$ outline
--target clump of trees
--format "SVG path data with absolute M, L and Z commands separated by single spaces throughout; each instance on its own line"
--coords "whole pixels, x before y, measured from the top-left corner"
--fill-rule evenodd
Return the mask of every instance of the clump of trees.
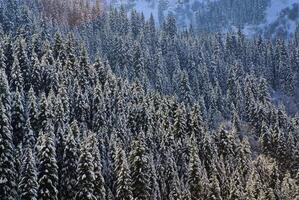
M 54 0 L 49 1 L 47 0 L 39 0 L 38 2 L 38 6 L 40 6 L 43 11 L 42 14 L 48 19 L 52 19 L 58 22 L 59 23 L 64 23 L 72 27 L 80 25 L 83 23 L 85 23 L 89 22 L 93 19 L 101 15 L 102 9 L 102 4 L 100 0 L 96 0 L 93 4 L 93 2 L 89 0 L 66 0 L 68 1 Z

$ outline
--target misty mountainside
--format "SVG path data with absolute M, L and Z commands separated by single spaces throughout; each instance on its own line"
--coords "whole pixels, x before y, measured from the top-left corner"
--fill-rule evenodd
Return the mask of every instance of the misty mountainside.
M 181 28 L 186 28 L 191 25 L 196 29 L 200 31 L 216 32 L 225 32 L 240 28 L 244 30 L 246 34 L 252 36 L 252 35 L 261 34 L 268 37 L 277 35 L 283 37 L 288 37 L 293 34 L 297 23 L 299 22 L 299 2 L 296 0 L 243 0 L 239 1 L 223 0 L 149 0 L 106 0 L 106 5 L 119 6 L 124 6 L 128 11 L 135 9 L 139 12 L 143 12 L 145 17 L 149 18 L 151 13 L 159 24 L 161 24 L 166 16 L 170 14 L 174 15 L 178 23 Z

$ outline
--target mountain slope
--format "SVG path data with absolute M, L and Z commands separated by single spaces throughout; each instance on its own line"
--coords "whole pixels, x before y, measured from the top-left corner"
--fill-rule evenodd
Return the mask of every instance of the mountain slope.
M 186 0 L 188 1 L 178 0 L 171 1 L 167 0 L 106 0 L 106 5 L 118 6 L 124 6 L 130 11 L 131 9 L 135 9 L 140 12 L 144 13 L 145 17 L 150 17 L 151 13 L 155 17 L 156 21 L 162 22 L 165 16 L 169 14 L 173 14 L 177 17 L 178 21 L 182 27 L 187 27 L 194 19 L 196 12 L 200 6 L 207 5 L 212 2 L 219 1 L 217 0 Z
M 250 26 L 250 25 L 245 28 L 245 30 L 253 31 L 253 33 L 263 33 L 264 35 L 269 36 L 274 35 L 282 37 L 290 37 L 295 31 L 297 25 L 299 21 L 299 2 L 296 0 L 272 0 L 270 4 L 265 11 L 266 15 L 264 21 L 262 22 L 257 26 Z
M 159 0 L 106 0 L 106 5 L 119 6 L 124 6 L 128 11 L 135 9 L 140 12 L 143 12 L 145 17 L 148 18 L 152 13 L 156 20 L 160 25 L 168 14 L 172 14 L 176 17 L 179 27 L 185 28 L 192 24 L 197 30 L 205 32 L 213 32 L 218 31 L 225 32 L 235 28 L 233 27 L 242 27 L 247 35 L 262 34 L 269 37 L 275 35 L 286 37 L 290 36 L 294 32 L 296 25 L 299 21 L 299 4 L 297 0 L 264 0 L 260 1 L 254 0 L 246 0 L 232 4 L 227 0 L 189 0 L 185 1 L 179 0 L 175 1 Z

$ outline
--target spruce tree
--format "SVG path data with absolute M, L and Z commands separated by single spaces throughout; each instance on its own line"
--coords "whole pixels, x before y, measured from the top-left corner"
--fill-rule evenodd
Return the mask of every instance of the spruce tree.
M 0 70 L 4 70 L 5 72 L 6 68 L 6 58 L 4 54 L 3 48 L 3 44 L 0 43 L 0 48 L 1 46 L 0 51 Z
M 78 153 L 77 144 L 74 137 L 72 130 L 69 128 L 67 128 L 67 133 L 63 155 L 62 167 L 61 171 L 62 171 L 61 179 L 60 198 L 64 200 L 73 199 L 75 199 L 76 191 L 77 177 L 77 173 Z
M 185 103 L 189 106 L 192 105 L 193 101 L 193 95 L 191 89 L 187 72 L 183 71 L 182 71 L 179 78 L 179 97 L 180 101 Z
M 3 199 L 12 200 L 16 198 L 16 176 L 14 160 L 14 147 L 12 137 L 12 135 L 9 116 L 8 114 L 10 111 L 5 109 L 4 104 L 3 106 L 3 101 L 0 101 L 0 181 L 0 198 Z
M 45 128 L 50 115 L 49 112 L 50 112 L 49 109 L 48 101 L 46 96 L 45 93 L 42 93 L 40 99 L 39 104 L 38 121 L 38 131 L 44 131 Z
M 135 43 L 134 48 L 133 63 L 132 63 L 134 75 L 133 73 L 133 80 L 135 81 L 139 81 L 139 83 L 143 83 L 144 79 L 144 60 L 142 52 L 138 43 Z
M 197 142 L 198 143 L 202 142 L 203 138 L 205 133 L 204 134 L 205 128 L 204 122 L 203 120 L 200 106 L 196 104 L 192 108 L 191 115 L 190 113 L 191 122 L 190 127 L 191 125 L 191 132 L 194 136 L 196 138 Z
M 12 68 L 10 78 L 11 76 L 11 81 L 10 86 L 12 91 L 21 91 L 23 88 L 24 84 L 23 75 L 22 75 L 19 61 L 17 57 L 18 56 L 14 54 L 14 59 Z
M 25 151 L 24 158 L 22 166 L 21 175 L 18 191 L 19 191 L 19 195 L 21 200 L 37 200 L 38 183 L 37 180 L 37 170 L 34 156 L 29 146 Z
M 42 80 L 40 79 L 44 78 L 42 76 L 42 67 L 37 55 L 36 52 L 33 51 L 31 57 L 31 63 L 32 67 L 31 72 L 31 84 L 35 92 L 39 92 L 42 88 L 41 89 Z
M 55 33 L 55 38 L 54 42 L 53 55 L 54 59 L 58 59 L 64 64 L 63 62 L 65 62 L 65 57 L 63 57 L 64 51 L 63 53 L 64 49 L 63 39 L 62 36 L 61 37 L 60 33 Z
M 7 112 L 5 114 L 10 121 L 11 119 L 11 102 L 12 104 L 10 88 L 5 71 L 1 69 L 0 70 L 0 100 L 1 100 L 5 110 L 7 110 Z M 8 122 L 11 123 L 11 121 Z
M 22 75 L 24 83 L 23 87 L 25 91 L 28 91 L 30 88 L 31 78 L 31 74 L 30 65 L 28 57 L 27 57 L 25 40 L 22 38 L 18 38 L 15 51 L 16 56 L 18 60 L 18 64 L 20 65 L 21 76 Z
M 38 199 L 41 200 L 57 200 L 58 198 L 58 168 L 56 158 L 56 153 L 54 141 L 54 137 L 55 137 L 53 133 L 51 133 L 51 130 L 46 130 L 49 132 L 41 133 L 41 146 L 38 153 L 38 182 L 39 186 L 38 191 Z
M 91 134 L 89 137 L 89 141 L 88 142 L 90 146 L 91 153 L 93 157 L 94 171 L 95 178 L 94 183 L 94 194 L 97 199 L 105 199 L 106 197 L 105 183 L 104 180 L 102 173 L 102 169 L 101 156 L 99 150 L 99 144 L 95 134 Z
M 115 166 L 114 172 L 116 176 L 116 199 L 119 200 L 131 200 L 133 199 L 132 186 L 132 180 L 130 174 L 130 170 L 128 165 L 127 160 L 125 153 L 125 151 L 119 147 L 119 145 L 118 144 L 116 148 L 115 152 L 116 151 L 114 160 L 115 160 L 114 166 Z
M 208 194 L 209 182 L 207 178 L 207 175 L 204 168 L 201 166 L 201 162 L 198 155 L 198 150 L 196 140 L 194 136 L 193 134 L 190 140 L 190 157 L 189 161 L 188 178 L 189 190 L 191 195 L 191 199 L 193 200 L 202 199 L 206 199 L 208 198 Z
M 19 143 L 23 141 L 24 136 L 25 132 L 24 128 L 25 126 L 25 113 L 23 103 L 24 100 L 22 95 L 22 91 L 18 91 L 18 89 L 13 95 L 12 114 L 12 120 L 13 136 L 14 144 L 17 146 Z
M 133 141 L 132 144 L 129 161 L 130 160 L 131 171 L 132 185 L 133 197 L 136 199 L 145 200 L 149 198 L 150 186 L 149 168 L 148 163 L 149 165 L 149 159 L 147 153 L 145 144 L 143 140 L 144 139 L 138 138 Z
M 77 182 L 76 189 L 77 187 L 75 199 L 78 200 L 83 200 L 81 199 L 88 200 L 96 200 L 96 197 L 94 193 L 95 187 L 94 183 L 95 179 L 94 166 L 93 161 L 93 157 L 91 153 L 90 145 L 85 140 L 81 145 L 80 152 L 80 156 L 77 168 Z
M 287 172 L 284 176 L 282 181 L 281 184 L 281 192 L 279 192 L 279 198 L 282 199 L 297 199 L 299 198 L 299 194 L 298 192 L 299 186 L 295 179 L 291 178 L 291 176 L 289 172 Z
M 36 98 L 35 93 L 32 87 L 29 90 L 27 97 L 27 110 L 28 116 L 30 123 L 31 126 L 33 131 L 34 131 L 35 136 L 37 136 L 39 130 L 38 127 L 39 126 L 38 121 L 38 113 L 37 102 Z
M 36 136 L 33 131 L 31 126 L 30 121 L 31 120 L 27 119 L 24 129 L 24 135 L 23 142 L 24 148 L 33 148 L 36 142 L 37 137 Z

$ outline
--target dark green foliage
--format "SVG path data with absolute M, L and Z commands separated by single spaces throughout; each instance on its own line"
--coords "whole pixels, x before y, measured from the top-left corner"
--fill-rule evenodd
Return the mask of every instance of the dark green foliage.
M 117 146 L 115 152 L 116 150 L 115 156 L 115 160 L 114 167 L 115 165 L 116 182 L 116 199 L 119 200 L 131 200 L 133 199 L 132 186 L 132 181 L 130 173 L 130 171 L 127 160 L 124 150 Z
M 58 168 L 56 158 L 56 154 L 54 140 L 54 136 L 49 129 L 48 132 L 40 132 L 40 136 L 41 145 L 38 154 L 38 182 L 39 186 L 38 191 L 38 199 L 43 200 L 57 200 L 58 198 Z
M 150 175 L 149 159 L 144 141 L 140 138 L 133 141 L 130 154 L 130 161 L 131 171 L 132 185 L 133 197 L 142 200 L 149 198 L 150 186 L 150 180 L 149 173 Z
M 80 156 L 77 169 L 77 183 L 76 187 L 77 187 L 75 199 L 78 200 L 84 199 L 87 200 L 96 200 L 96 197 L 94 192 L 95 190 L 95 184 L 94 186 L 95 178 L 95 174 L 94 169 L 93 158 L 91 153 L 90 144 L 89 146 L 86 140 L 81 146 L 80 152 Z
M 0 186 L 0 195 L 1 199 L 6 199 L 11 200 L 16 198 L 16 176 L 14 160 L 14 148 L 10 123 L 10 120 L 7 115 L 10 111 L 6 109 L 5 108 L 2 101 L 0 101 L 0 138 L 1 136 L 0 143 L 0 181 L 1 179 Z
M 21 175 L 19 186 L 19 191 L 20 199 L 22 200 L 26 200 L 30 199 L 34 200 L 37 199 L 38 182 L 37 181 L 37 170 L 34 156 L 31 149 L 29 148 L 25 150 L 24 158 L 22 166 Z
M 65 200 L 69 199 L 73 199 L 75 198 L 77 182 L 77 173 L 78 153 L 77 144 L 74 137 L 72 130 L 68 127 L 67 131 L 67 135 L 63 155 L 62 167 L 61 172 L 62 173 L 61 178 L 61 182 L 60 195 L 61 199 L 65 199 Z

